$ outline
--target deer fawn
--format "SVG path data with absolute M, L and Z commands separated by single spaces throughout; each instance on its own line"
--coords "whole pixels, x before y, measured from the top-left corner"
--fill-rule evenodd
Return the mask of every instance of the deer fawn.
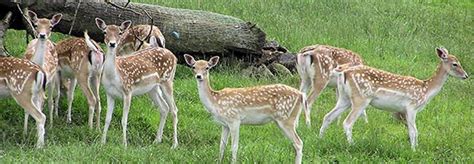
M 236 163 L 239 138 L 239 129 L 241 124 L 262 125 L 274 120 L 284 133 L 293 143 L 296 154 L 295 163 L 301 163 L 303 143 L 296 131 L 296 128 L 302 107 L 306 108 L 306 101 L 304 95 L 299 91 L 288 86 L 280 84 L 245 88 L 228 88 L 218 91 L 213 90 L 210 86 L 209 81 L 209 70 L 218 64 L 219 57 L 215 56 L 208 61 L 203 60 L 195 61 L 192 56 L 185 54 L 184 56 L 187 64 L 192 67 L 197 81 L 200 100 L 208 111 L 213 116 L 216 121 L 222 125 L 222 134 L 220 144 L 220 151 L 219 162 L 222 162 L 225 149 L 229 134 L 229 131 L 232 139 L 232 163 Z
M 165 39 L 159 28 L 155 26 L 145 25 L 136 25 L 132 27 L 131 27 L 123 32 L 123 36 L 121 40 L 119 45 L 117 47 L 117 53 L 120 55 L 127 55 L 131 54 L 136 51 L 150 47 L 150 45 L 146 42 L 145 42 L 148 35 L 153 36 L 157 39 L 158 39 L 158 43 L 157 41 L 159 47 L 165 48 Z M 150 29 L 153 28 L 152 32 Z
M 468 76 L 455 56 L 449 54 L 445 48 L 437 48 L 436 51 L 438 56 L 441 60 L 436 72 L 430 79 L 425 80 L 421 80 L 408 76 L 403 76 L 394 74 L 366 66 L 359 66 L 338 70 L 338 89 L 339 95 L 337 103 L 333 110 L 326 115 L 320 129 L 320 137 L 322 137 L 325 131 L 334 118 L 339 116 L 347 108 L 352 107 L 352 110 L 345 120 L 343 126 L 349 143 L 353 143 L 352 136 L 352 127 L 357 118 L 365 109 L 370 104 L 375 107 L 385 111 L 394 112 L 396 116 L 401 116 L 405 118 L 412 149 L 415 150 L 417 143 L 417 130 L 415 122 L 417 112 L 421 111 L 424 107 L 441 89 L 449 75 L 466 80 Z
M 112 25 L 106 25 L 103 20 L 96 18 L 96 24 L 105 34 L 104 42 L 106 43 L 107 49 L 101 82 L 104 86 L 107 96 L 107 114 L 102 139 L 102 143 L 106 143 L 106 137 L 114 108 L 116 98 L 123 98 L 123 115 L 122 119 L 123 135 L 123 142 L 126 147 L 127 141 L 126 135 L 128 114 L 130 109 L 131 100 L 132 96 L 145 94 L 148 93 L 155 105 L 160 106 L 160 122 L 155 142 L 161 142 L 164 126 L 168 112 L 171 111 L 172 114 L 174 133 L 172 149 L 178 147 L 177 130 L 177 125 L 178 121 L 177 114 L 178 110 L 173 95 L 173 82 L 177 63 L 177 59 L 171 51 L 159 47 L 155 37 L 153 35 L 150 40 L 151 48 L 138 51 L 129 56 L 116 57 L 117 47 L 120 43 L 121 33 L 127 29 L 130 25 L 132 21 L 124 21 L 120 26 Z
M 336 77 L 332 76 L 331 72 L 339 65 L 347 64 L 354 65 L 362 65 L 363 61 L 361 57 L 357 54 L 349 50 L 344 49 L 325 45 L 315 45 L 304 47 L 297 55 L 297 70 L 301 78 L 300 91 L 305 94 L 309 94 L 308 98 L 309 104 L 309 108 L 305 111 L 305 118 L 307 126 L 310 126 L 311 122 L 310 114 L 311 106 L 319 96 L 322 91 L 328 86 L 336 87 Z M 364 110 L 364 117 L 366 122 L 368 122 L 366 115 Z
M 70 38 L 62 41 L 57 44 L 56 47 L 59 59 L 59 70 L 62 81 L 69 80 L 69 85 L 67 89 L 68 110 L 67 115 L 67 122 L 71 122 L 71 116 L 72 104 L 74 97 L 75 88 L 78 82 L 87 100 L 89 105 L 89 115 L 88 122 L 90 128 L 93 128 L 93 117 L 96 112 L 96 125 L 99 130 L 101 109 L 99 91 L 101 70 L 104 60 L 104 55 L 102 50 L 97 43 L 89 38 L 87 32 L 84 33 L 85 38 Z
M 37 128 L 37 136 L 38 138 L 36 147 L 41 148 L 44 144 L 44 136 L 45 132 L 44 125 L 47 117 L 42 113 L 41 108 L 43 103 L 44 91 L 44 87 L 46 83 L 46 75 L 39 66 L 28 60 L 11 57 L 0 57 L 0 98 L 12 96 L 18 104 L 25 109 L 25 115 L 31 115 L 36 120 Z M 26 134 L 26 127 L 24 130 L 24 134 Z
M 53 126 L 53 111 L 58 109 L 58 100 L 57 98 L 54 105 L 53 97 L 55 92 L 59 95 L 58 88 L 59 82 L 56 75 L 57 73 L 58 59 L 54 44 L 49 39 L 53 27 L 58 24 L 62 17 L 62 14 L 55 14 L 50 20 L 45 18 L 37 18 L 37 14 L 32 11 L 27 11 L 32 23 L 34 24 L 38 39 L 33 39 L 28 45 L 25 54 L 25 58 L 37 64 L 45 71 L 47 79 L 48 97 L 48 104 L 50 112 L 49 115 L 50 125 Z M 27 127 L 28 115 L 25 115 L 25 128 Z M 57 89 L 54 87 L 58 87 Z

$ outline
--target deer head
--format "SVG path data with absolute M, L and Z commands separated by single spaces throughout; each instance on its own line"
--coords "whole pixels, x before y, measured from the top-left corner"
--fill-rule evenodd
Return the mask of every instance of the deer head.
M 441 47 L 436 49 L 437 54 L 440 59 L 441 59 L 442 63 L 442 68 L 448 72 L 448 74 L 454 77 L 463 79 L 463 80 L 468 78 L 468 74 L 466 73 L 458 59 L 453 55 L 451 55 L 447 52 L 449 51 L 443 47 Z
M 129 20 L 122 22 L 120 26 L 112 25 L 107 25 L 102 19 L 98 18 L 95 19 L 95 20 L 98 28 L 103 31 L 104 35 L 104 41 L 109 49 L 115 49 L 120 42 L 123 32 L 127 30 L 130 26 L 131 25 L 131 21 Z
M 28 11 L 28 16 L 29 16 L 31 21 L 34 26 L 37 33 L 37 37 L 40 39 L 48 39 L 51 33 L 52 28 L 59 23 L 62 17 L 62 14 L 60 13 L 54 15 L 51 19 L 51 20 L 44 18 L 38 18 L 36 13 L 32 11 Z
M 185 54 L 184 57 L 187 64 L 192 68 L 195 75 L 195 77 L 198 81 L 202 81 L 208 79 L 209 75 L 208 73 L 210 69 L 217 65 L 217 64 L 219 61 L 219 57 L 217 56 L 212 57 L 209 61 L 201 60 L 195 61 L 195 60 L 191 55 Z

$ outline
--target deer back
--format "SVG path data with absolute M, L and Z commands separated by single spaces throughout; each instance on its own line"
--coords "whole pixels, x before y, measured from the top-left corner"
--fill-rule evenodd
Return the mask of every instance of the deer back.
M 387 90 L 394 91 L 409 97 L 411 99 L 415 100 L 424 101 L 424 97 L 428 87 L 425 82 L 416 78 L 408 76 L 404 76 L 391 73 L 381 70 L 366 66 L 362 66 L 358 67 L 352 67 L 348 69 L 344 70 L 343 75 L 345 79 L 343 82 L 351 86 L 351 90 L 359 95 L 366 97 L 371 97 L 376 96 L 375 93 L 379 91 Z
M 89 47 L 87 46 L 84 38 L 70 38 L 60 42 L 56 45 L 56 49 L 58 54 L 59 61 L 59 65 L 62 67 L 68 66 L 74 71 L 80 71 L 81 67 L 85 64 L 89 64 L 87 63 L 88 61 L 91 66 L 93 62 L 94 63 L 89 55 L 91 55 L 91 51 Z M 98 44 L 94 41 L 92 41 L 92 42 L 96 48 L 100 51 L 102 51 L 102 50 Z M 103 59 L 103 55 L 97 58 Z M 101 64 L 104 61 L 100 61 Z
M 0 85 L 6 85 L 13 94 L 20 94 L 24 89 L 26 83 L 30 80 L 34 80 L 38 72 L 41 72 L 41 68 L 37 65 L 30 61 L 24 59 L 20 59 L 12 57 L 2 57 L 0 60 Z M 42 83 L 44 82 L 39 82 Z
M 141 82 L 151 80 L 147 78 L 155 79 L 156 82 L 161 82 L 171 80 L 174 78 L 177 63 L 177 59 L 172 52 L 166 49 L 157 47 L 155 48 L 150 48 L 138 51 L 129 56 L 125 56 L 117 57 L 117 68 L 121 76 L 123 85 L 126 90 L 130 90 L 134 86 L 138 86 Z
M 239 111 L 242 110 L 263 107 L 269 107 L 267 113 L 272 115 L 276 118 L 288 118 L 292 114 L 294 107 L 298 102 L 301 103 L 302 99 L 302 93 L 294 88 L 285 85 L 279 84 L 274 85 L 268 85 L 251 87 L 243 88 L 227 88 L 217 92 L 212 93 L 212 95 L 216 100 L 217 106 L 221 108 L 224 113 L 222 113 L 228 117 L 232 117 L 238 113 L 247 111 Z
M 155 26 L 145 25 L 136 25 L 126 30 L 123 35 L 124 35 L 121 40 L 120 44 L 117 48 L 120 55 L 125 54 L 129 54 L 138 50 L 148 48 L 148 44 L 146 39 L 150 31 L 150 28 L 153 27 L 153 29 L 151 32 L 150 36 L 155 36 L 158 41 L 160 47 L 164 48 L 165 41 L 164 37 L 159 28 Z M 144 41 L 143 44 L 140 40 Z M 141 46 L 140 48 L 140 44 L 142 44 Z M 138 37 L 139 39 L 136 38 Z

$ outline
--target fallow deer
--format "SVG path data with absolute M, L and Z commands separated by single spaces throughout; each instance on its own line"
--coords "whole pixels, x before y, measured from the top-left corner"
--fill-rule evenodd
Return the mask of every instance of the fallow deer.
M 93 117 L 96 112 L 96 125 L 99 130 L 100 123 L 100 115 L 101 109 L 99 91 L 101 70 L 104 60 L 104 56 L 103 51 L 96 42 L 89 38 L 87 32 L 84 33 L 85 38 L 70 38 L 59 42 L 56 46 L 56 50 L 58 54 L 59 62 L 59 69 L 61 81 L 69 81 L 68 86 L 66 88 L 68 104 L 67 122 L 71 122 L 71 116 L 72 104 L 74 97 L 75 88 L 78 82 L 81 89 L 87 100 L 89 107 L 89 112 L 88 123 L 90 128 L 93 128 Z
M 96 18 L 96 24 L 105 34 L 104 41 L 107 47 L 106 57 L 104 62 L 102 78 L 101 82 L 105 89 L 107 96 L 107 112 L 102 139 L 102 143 L 106 143 L 106 138 L 113 112 L 115 103 L 115 99 L 123 99 L 123 114 L 122 118 L 123 136 L 123 144 L 127 147 L 127 140 L 126 135 L 128 114 L 130 109 L 131 100 L 132 96 L 148 94 L 156 105 L 160 106 L 160 122 L 155 142 L 161 142 L 162 138 L 163 130 L 168 112 L 171 112 L 172 116 L 174 133 L 172 149 L 178 147 L 177 130 L 177 125 L 178 121 L 177 114 L 178 110 L 176 106 L 173 94 L 173 82 L 176 70 L 177 59 L 172 52 L 164 48 L 159 47 L 155 37 L 153 35 L 150 39 L 151 48 L 140 50 L 128 56 L 117 57 L 117 45 L 119 45 L 122 37 L 121 33 L 130 27 L 131 21 L 124 21 L 120 26 L 112 25 L 106 25 L 103 20 Z
M 146 42 L 145 42 L 148 36 L 148 35 L 153 36 L 157 39 L 158 39 L 158 43 L 157 41 L 159 47 L 165 48 L 165 39 L 159 28 L 155 26 L 145 25 L 136 25 L 128 29 L 123 32 L 123 36 L 121 40 L 119 45 L 117 47 L 117 51 L 119 55 L 127 55 L 131 54 L 136 51 L 150 47 L 150 45 Z M 153 29 L 150 34 L 150 32 L 151 27 Z
M 0 57 L 0 98 L 9 97 L 13 97 L 16 102 L 25 110 L 25 115 L 31 115 L 36 120 L 37 128 L 37 138 L 38 136 L 36 147 L 41 148 L 44 144 L 44 138 L 45 130 L 44 128 L 46 117 L 41 111 L 41 107 L 43 103 L 44 91 L 44 87 L 47 79 L 46 74 L 42 71 L 40 67 L 32 62 L 25 59 L 20 59 L 12 57 Z M 25 130 L 23 134 L 27 134 Z
M 58 100 L 54 101 L 53 98 L 54 94 L 59 94 L 59 89 L 55 87 L 60 84 L 56 75 L 57 73 L 58 59 L 56 51 L 53 42 L 49 40 L 51 33 L 52 28 L 59 23 L 62 17 L 62 14 L 55 14 L 50 20 L 45 18 L 38 18 L 36 14 L 32 11 L 27 11 L 31 21 L 35 27 L 37 34 L 38 39 L 33 39 L 28 45 L 25 54 L 25 58 L 37 64 L 45 71 L 47 79 L 48 97 L 48 104 L 50 112 L 49 115 L 50 125 L 53 126 L 53 111 L 58 109 L 58 104 Z M 25 128 L 27 125 L 28 115 L 25 115 Z
M 363 60 L 358 54 L 346 49 L 340 48 L 324 45 L 315 45 L 302 48 L 297 55 L 297 70 L 301 78 L 300 91 L 305 94 L 309 94 L 308 99 L 309 103 L 309 107 L 305 113 L 305 117 L 306 123 L 309 127 L 311 123 L 310 113 L 311 107 L 322 91 L 328 86 L 336 87 L 336 77 L 331 75 L 332 70 L 338 66 L 345 64 L 349 64 L 354 66 L 363 64 Z M 364 110 L 365 121 L 368 123 L 366 115 Z
M 449 75 L 463 79 L 467 79 L 468 75 L 463 69 L 458 59 L 454 56 L 449 54 L 445 48 L 437 48 L 436 51 L 438 56 L 441 60 L 436 71 L 432 77 L 426 80 L 420 80 L 413 77 L 394 74 L 366 66 L 362 66 L 350 67 L 346 69 L 339 70 L 337 84 L 338 82 L 338 90 L 339 94 L 337 103 L 333 110 L 326 115 L 320 129 L 320 137 L 322 137 L 329 124 L 345 110 L 350 107 L 353 109 L 344 121 L 343 126 L 349 143 L 353 143 L 352 134 L 352 128 L 357 118 L 366 108 L 369 104 L 377 108 L 385 111 L 392 112 L 399 116 L 406 118 L 406 123 L 412 149 L 415 150 L 418 134 L 415 122 L 417 112 L 421 111 L 428 102 L 439 92 L 446 81 Z
M 301 163 L 302 157 L 303 143 L 296 131 L 300 114 L 302 109 L 307 107 L 306 100 L 303 93 L 291 87 L 281 84 L 242 88 L 226 88 L 219 91 L 216 91 L 211 88 L 209 80 L 209 70 L 218 64 L 219 56 L 212 57 L 209 61 L 201 60 L 196 61 L 192 56 L 185 54 L 184 56 L 187 64 L 191 66 L 197 81 L 199 97 L 207 110 L 222 127 L 222 133 L 220 143 L 219 163 L 222 161 L 229 134 L 229 131 L 232 139 L 232 163 L 236 163 L 239 138 L 239 129 L 241 124 L 260 125 L 265 124 L 273 120 L 283 132 L 287 138 L 292 141 L 295 151 L 295 163 Z

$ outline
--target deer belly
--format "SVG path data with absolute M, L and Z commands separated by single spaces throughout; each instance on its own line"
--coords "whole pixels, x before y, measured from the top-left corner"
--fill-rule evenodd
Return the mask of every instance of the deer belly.
M 244 112 L 240 114 L 241 124 L 259 125 L 268 123 L 269 122 L 274 118 L 269 114 L 264 111 L 268 107 L 256 107 L 254 108 L 245 108 L 246 112 Z
M 142 86 L 144 85 L 137 87 L 133 88 L 132 95 L 142 95 L 147 93 L 150 92 L 153 88 L 157 87 L 157 84 L 155 84 L 151 83 L 153 84 L 149 84 Z
M 377 91 L 374 98 L 372 100 L 370 104 L 373 106 L 382 110 L 393 112 L 400 112 L 404 111 L 406 106 L 408 106 L 411 102 L 409 98 L 403 95 L 404 94 L 396 91 L 383 90 L 385 91 Z
M 73 71 L 70 66 L 62 66 L 60 72 L 62 77 L 65 77 L 70 78 L 74 77 L 74 75 Z

